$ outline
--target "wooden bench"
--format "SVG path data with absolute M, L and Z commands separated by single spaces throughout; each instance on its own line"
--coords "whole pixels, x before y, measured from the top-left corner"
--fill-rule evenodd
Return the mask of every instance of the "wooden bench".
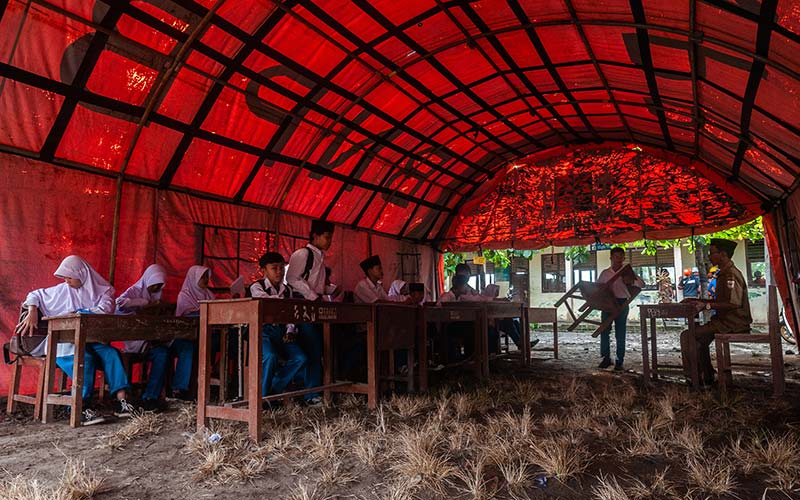
M 9 388 L 7 404 L 7 414 L 11 414 L 17 410 L 17 403 L 30 404 L 34 406 L 34 420 L 41 420 L 41 414 L 44 391 L 46 364 L 46 357 L 18 356 L 13 363 Z M 35 394 L 31 395 L 19 393 L 19 386 L 21 381 L 23 368 L 34 368 L 38 369 Z M 66 384 L 66 379 L 61 371 L 58 371 L 55 382 L 58 392 L 64 392 Z
M 727 394 L 728 385 L 732 384 L 732 363 L 730 353 L 730 344 L 769 344 L 773 384 L 773 395 L 777 397 L 783 394 L 785 389 L 785 384 L 781 338 L 778 331 L 778 310 L 776 286 L 770 286 L 768 292 L 768 333 L 764 334 L 751 333 L 727 334 L 715 334 L 715 347 L 720 390 L 723 395 Z M 745 364 L 736 364 L 740 367 L 759 367 L 763 369 L 763 365 Z
M 528 321 L 532 323 L 552 323 L 553 327 L 553 348 L 543 347 L 533 348 L 532 351 L 553 352 L 553 358 L 558 360 L 558 337 L 557 308 L 553 307 L 551 308 L 546 307 L 542 308 L 528 308 Z

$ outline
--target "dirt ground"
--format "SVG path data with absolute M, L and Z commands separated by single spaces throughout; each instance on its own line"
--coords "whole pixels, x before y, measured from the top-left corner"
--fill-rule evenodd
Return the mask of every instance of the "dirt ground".
M 735 375 L 736 386 L 729 400 L 721 400 L 716 389 L 692 391 L 675 375 L 649 388 L 642 383 L 638 328 L 630 325 L 625 373 L 596 369 L 600 342 L 584 333 L 560 333 L 560 360 L 548 359 L 549 353 L 538 352 L 531 368 L 523 370 L 508 361 L 493 362 L 491 379 L 479 383 L 460 373 L 441 373 L 431 395 L 389 397 L 377 411 L 368 411 L 363 400 L 355 397 L 339 398 L 332 408 L 309 408 L 293 405 L 266 412 L 267 436 L 258 446 L 249 442 L 241 425 L 215 423 L 205 433 L 195 433 L 194 407 L 174 402 L 167 413 L 70 430 L 65 415 L 54 424 L 33 423 L 27 404 L 14 416 L 0 416 L 0 497 L 11 499 L 136 499 L 269 498 L 284 499 L 519 498 L 614 499 L 637 498 L 800 498 L 800 358 L 787 354 L 787 395 L 772 400 L 770 380 L 765 374 Z M 674 324 L 659 337 L 659 357 L 667 362 L 678 364 L 677 334 L 680 325 Z M 769 363 L 767 348 L 733 348 L 733 359 Z M 552 337 L 549 332 L 537 332 L 542 347 L 550 345 Z M 207 437 L 216 431 L 222 439 L 210 444 Z

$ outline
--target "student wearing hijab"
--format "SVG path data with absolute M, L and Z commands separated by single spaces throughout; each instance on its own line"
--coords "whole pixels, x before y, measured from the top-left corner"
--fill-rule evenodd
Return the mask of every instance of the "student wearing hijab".
M 110 314 L 114 312 L 114 288 L 103 278 L 82 258 L 74 254 L 64 259 L 55 272 L 54 276 L 65 281 L 52 287 L 33 290 L 27 296 L 22 306 L 28 308 L 28 316 L 15 327 L 16 333 L 22 335 L 32 335 L 36 327 L 40 311 L 45 316 L 57 316 L 78 312 L 88 314 Z M 129 383 L 117 350 L 106 344 L 91 342 L 85 345 L 84 372 L 84 381 L 81 389 L 85 407 L 81 419 L 82 425 L 90 425 L 103 422 L 103 418 L 90 407 L 90 399 L 94 388 L 95 372 L 98 367 L 103 370 L 111 392 L 116 396 L 118 406 L 114 414 L 119 417 L 130 417 L 134 409 L 126 400 Z M 68 376 L 72 377 L 74 362 L 74 344 L 58 343 L 56 363 Z
M 208 288 L 211 272 L 208 267 L 197 265 L 189 267 L 177 299 L 175 315 L 181 317 L 199 317 L 200 301 L 212 300 L 216 297 Z M 195 349 L 194 343 L 185 339 L 174 339 L 170 346 L 170 358 L 178 357 L 172 382 L 172 397 L 179 399 L 186 400 L 190 399 L 188 392 Z
M 159 400 L 163 385 L 167 362 L 172 350 L 172 357 L 180 358 L 187 355 L 183 350 L 188 350 L 188 355 L 192 355 L 192 342 L 179 342 L 170 349 L 163 345 L 152 346 L 146 341 L 126 341 L 122 352 L 133 353 L 147 353 L 147 361 L 151 363 L 147 384 L 143 393 L 141 405 L 144 410 L 150 411 L 163 409 Z M 144 272 L 141 278 L 116 299 L 117 314 L 135 314 L 144 312 L 160 305 L 162 291 L 166 281 L 166 272 L 160 265 L 152 264 Z

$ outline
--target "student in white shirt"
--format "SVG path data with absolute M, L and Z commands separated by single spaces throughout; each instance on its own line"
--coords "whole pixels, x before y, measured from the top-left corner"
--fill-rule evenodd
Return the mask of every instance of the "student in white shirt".
M 359 265 L 365 274 L 365 278 L 358 282 L 354 290 L 355 303 L 364 303 L 389 302 L 389 298 L 382 284 L 383 273 L 381 261 L 379 256 L 373 255 L 362 261 Z
M 290 258 L 286 275 L 286 283 L 308 300 L 321 300 L 323 295 L 332 293 L 334 290 L 326 290 L 324 257 L 332 242 L 334 227 L 332 223 L 322 220 L 313 220 L 309 236 L 309 242 L 306 246 L 295 251 Z M 306 368 L 308 380 L 311 387 L 316 387 L 322 385 L 322 332 L 319 324 L 298 332 L 297 341 L 307 356 Z M 313 393 L 305 396 L 307 402 L 316 403 L 321 397 L 321 393 Z
M 65 281 L 55 286 L 30 291 L 22 306 L 28 309 L 28 316 L 16 326 L 15 332 L 20 335 L 32 335 L 36 329 L 40 312 L 45 316 L 57 316 L 79 312 L 85 314 L 112 314 L 114 310 L 114 288 L 103 278 L 82 258 L 73 254 L 65 258 L 56 270 L 54 276 Z M 73 386 L 73 391 L 80 390 L 86 408 L 81 416 L 81 425 L 90 425 L 103 422 L 103 418 L 90 407 L 90 400 L 94 387 L 96 367 L 100 367 L 104 372 L 111 393 L 115 394 L 119 405 L 114 414 L 119 417 L 131 417 L 134 408 L 126 400 L 129 381 L 117 350 L 109 345 L 93 342 L 85 344 L 83 388 L 78 389 Z M 74 360 L 74 345 L 69 343 L 58 343 L 56 363 L 70 378 L 73 374 Z
M 314 387 L 309 379 L 306 368 L 307 357 L 305 353 L 296 341 L 298 330 L 311 325 L 279 324 L 265 324 L 262 328 L 261 338 L 262 344 L 262 395 L 277 394 L 285 391 L 286 387 L 292 382 L 297 374 L 302 372 L 306 388 Z M 286 299 L 303 297 L 299 294 L 295 293 L 289 284 L 284 283 L 285 267 L 285 261 L 282 255 L 276 252 L 268 252 L 260 257 L 259 262 L 264 278 L 254 283 L 249 287 L 252 298 Z M 286 361 L 282 367 L 278 367 L 279 355 L 283 355 Z
M 116 299 L 116 314 L 138 314 L 150 312 L 157 312 L 166 280 L 166 271 L 159 264 L 152 264 L 146 268 L 141 278 Z M 155 411 L 163 409 L 160 397 L 164 381 L 169 353 L 167 345 L 153 345 L 146 341 L 137 340 L 135 341 L 125 341 L 122 352 L 129 353 L 147 353 L 147 360 L 150 364 L 147 384 L 142 395 L 141 407 L 146 411 Z M 193 351 L 189 342 L 189 357 Z
M 626 338 L 626 329 L 629 307 L 625 306 L 620 313 L 613 321 L 615 330 L 616 348 L 616 359 L 614 371 L 622 371 L 624 361 Z M 633 279 L 622 277 L 614 281 L 611 286 L 611 292 L 619 304 L 623 304 L 627 301 L 628 293 L 627 286 L 631 285 L 640 288 L 644 287 L 644 281 L 637 276 Z M 611 267 L 604 269 L 598 278 L 598 283 L 606 283 L 624 265 L 625 255 L 624 248 L 614 247 L 611 251 Z M 610 351 L 610 336 L 611 324 L 607 329 L 600 334 L 601 340 L 601 353 L 602 359 L 598 367 L 604 369 L 611 366 Z M 605 321 L 611 314 L 603 311 L 601 315 L 601 321 Z

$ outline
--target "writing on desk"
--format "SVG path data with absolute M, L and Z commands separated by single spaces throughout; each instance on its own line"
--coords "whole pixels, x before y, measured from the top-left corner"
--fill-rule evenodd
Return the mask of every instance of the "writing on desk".
M 450 311 L 449 312 L 449 316 L 450 320 L 460 320 L 461 318 L 461 313 L 460 311 L 456 311 L 452 310 Z
M 309 305 L 294 305 L 294 320 L 297 322 L 316 322 L 316 307 Z
M 336 320 L 338 316 L 336 307 L 319 307 L 317 312 L 319 320 Z

